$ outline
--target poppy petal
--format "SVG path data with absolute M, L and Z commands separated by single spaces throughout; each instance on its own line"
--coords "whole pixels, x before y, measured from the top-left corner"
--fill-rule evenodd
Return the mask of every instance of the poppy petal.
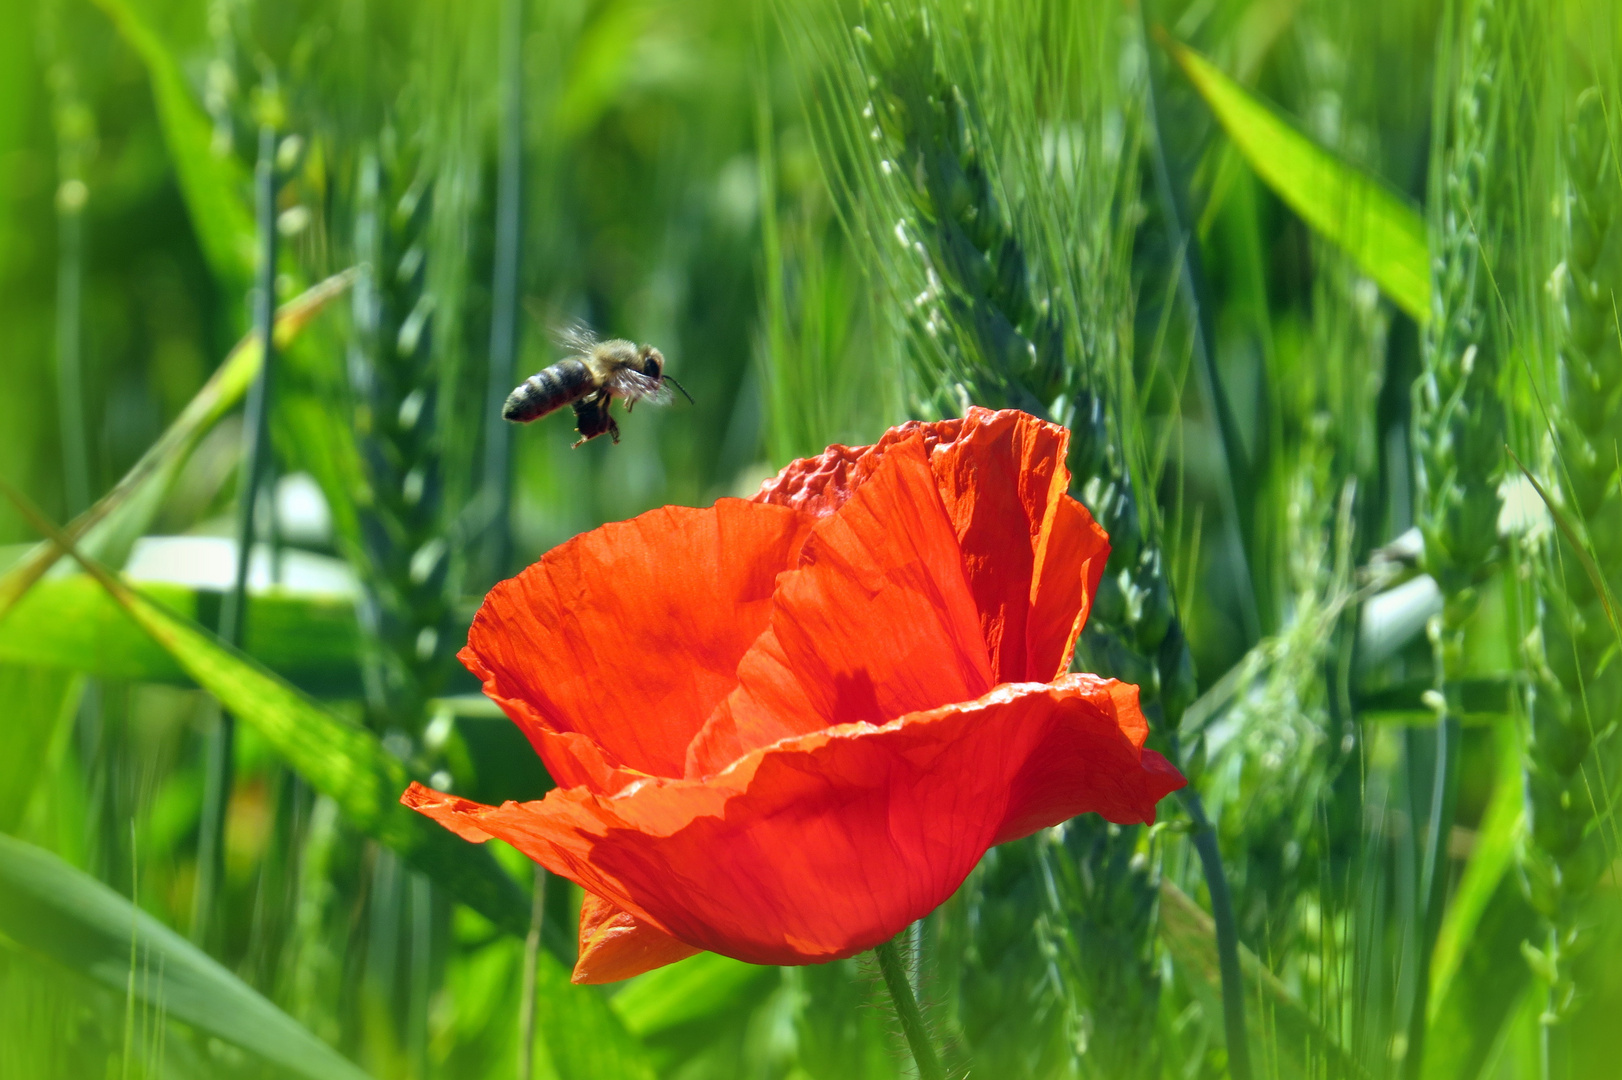
M 1025 623 L 1025 680 L 1046 681 L 1069 669 L 1076 641 L 1088 616 L 1111 551 L 1107 535 L 1082 504 L 1063 493 L 1052 503 L 1035 552 L 1028 614 Z
M 799 569 L 779 576 L 769 627 L 738 666 L 739 683 L 689 749 L 687 776 L 715 774 L 753 748 L 841 723 L 884 724 L 889 718 L 981 696 L 994 682 L 976 608 L 966 582 L 957 537 L 938 492 L 922 439 L 915 436 L 891 448 L 865 483 L 835 512 L 817 522 L 801 549 Z
M 1068 668 L 1073 647 L 1109 553 L 1108 537 L 1082 506 L 1066 494 L 1071 476 L 1065 464 L 1069 436 L 1065 428 L 1014 410 L 994 411 L 974 407 L 960 420 L 900 425 L 870 447 L 833 446 L 817 457 L 794 461 L 755 496 L 756 501 L 792 507 L 816 516 L 833 515 L 875 475 L 882 461 L 902 443 L 923 440 L 943 502 L 954 522 L 964 568 L 977 607 L 996 682 L 1045 681 Z
M 580 913 L 579 950 L 571 981 L 578 984 L 608 983 L 622 980 L 689 957 L 701 951 L 666 934 L 607 901 L 588 893 L 584 898 Z
M 492 591 L 476 616 L 462 660 L 527 735 L 559 784 L 610 792 L 641 775 L 681 776 L 687 746 L 705 719 L 735 685 L 737 662 L 766 626 L 777 573 L 791 565 L 811 521 L 791 510 L 724 498 L 708 509 L 667 507 L 578 536 Z
M 1091 810 L 1123 823 L 1153 821 L 1158 798 L 1183 785 L 1182 776 L 1141 745 L 1146 729 L 1133 692 L 1092 676 L 1071 675 L 1050 684 L 1005 684 L 974 700 L 906 716 L 883 726 L 847 724 L 762 747 L 707 781 L 650 779 L 611 797 L 558 788 L 540 802 L 485 808 L 414 786 L 403 799 L 449 826 L 496 836 L 635 917 L 693 946 L 762 964 L 809 963 L 847 956 L 879 944 L 947 899 L 990 845 Z
M 1016 411 L 971 410 L 955 438 L 942 440 L 930 457 L 944 502 L 955 523 L 969 580 L 998 681 L 1048 681 L 1067 668 L 1078 617 L 1092 591 L 1080 588 L 1087 574 L 1096 582 L 1109 552 L 1107 539 L 1082 507 L 1066 494 L 1071 476 L 1065 464 L 1069 431 Z

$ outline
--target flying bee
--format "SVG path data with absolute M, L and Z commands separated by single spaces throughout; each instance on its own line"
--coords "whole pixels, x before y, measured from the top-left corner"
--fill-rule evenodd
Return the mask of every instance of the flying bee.
M 574 326 L 561 332 L 560 343 L 574 353 L 528 378 L 510 394 L 502 410 L 505 420 L 525 424 L 572 404 L 577 417 L 578 445 L 603 434 L 609 434 L 616 444 L 619 440 L 618 426 L 609 412 L 614 397 L 622 400 L 628 413 L 638 401 L 647 400 L 655 404 L 667 404 L 672 398 L 668 383 L 692 400 L 680 383 L 664 372 L 664 357 L 657 348 L 620 339 L 600 341 L 585 327 Z

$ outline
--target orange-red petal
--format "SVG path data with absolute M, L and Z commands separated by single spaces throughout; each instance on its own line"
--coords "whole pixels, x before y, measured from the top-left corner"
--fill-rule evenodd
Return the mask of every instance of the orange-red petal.
M 686 958 L 702 951 L 676 939 L 606 901 L 589 893 L 584 898 L 580 914 L 579 950 L 571 981 L 578 984 L 605 983 L 619 981 Z
M 978 610 L 981 632 L 990 653 L 995 682 L 1045 681 L 1064 671 L 1110 551 L 1107 537 L 1082 506 L 1066 494 L 1070 478 L 1065 462 L 1069 432 L 1021 412 L 971 408 L 963 419 L 900 425 L 869 447 L 832 446 L 819 457 L 797 460 L 765 484 L 754 500 L 819 516 L 833 515 L 876 474 L 882 462 L 900 446 L 920 440 L 926 449 L 943 503 L 954 524 L 965 573 Z
M 708 509 L 666 507 L 577 536 L 490 593 L 474 621 L 462 660 L 529 737 L 559 785 L 611 792 L 642 775 L 681 776 L 688 744 L 711 711 L 734 688 L 737 662 L 766 626 L 776 575 L 792 564 L 810 521 L 792 510 L 724 498 Z
M 885 724 L 890 718 L 980 696 L 993 685 L 988 657 L 952 523 L 940 498 L 922 440 L 915 437 L 891 448 L 862 486 L 837 511 L 815 524 L 800 553 L 801 568 L 779 576 L 769 627 L 738 666 L 739 685 L 718 708 L 688 752 L 687 776 L 715 774 L 753 748 L 841 723 Z
M 1184 782 L 1159 756 L 1139 749 L 1146 729 L 1133 692 L 1091 676 L 1075 675 L 1047 684 L 1003 684 L 976 700 L 913 714 L 884 725 L 847 724 L 757 748 L 724 772 L 704 780 L 647 779 L 612 797 L 559 788 L 537 803 L 483 807 L 414 786 L 403 800 L 460 832 L 496 836 L 636 918 L 688 944 L 756 963 L 793 964 L 834 959 L 873 947 L 944 902 L 990 845 L 1092 810 L 1118 822 L 1153 821 L 1157 800 Z

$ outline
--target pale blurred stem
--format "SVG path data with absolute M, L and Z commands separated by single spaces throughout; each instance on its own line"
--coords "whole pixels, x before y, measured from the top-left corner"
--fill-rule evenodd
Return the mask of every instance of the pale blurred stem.
M 260 482 L 268 453 L 268 415 L 275 360 L 274 336 L 276 261 L 276 132 L 270 125 L 261 125 L 255 179 L 257 236 L 259 244 L 252 327 L 262 346 L 262 365 L 249 392 L 245 412 L 237 513 L 237 550 L 233 586 L 222 602 L 218 636 L 230 646 L 241 646 L 244 637 L 248 579 Z M 206 746 L 204 787 L 191 934 L 193 941 L 206 947 L 213 932 L 213 920 L 223 869 L 223 841 L 231 788 L 234 750 L 234 718 L 222 710 Z
M 939 1055 L 931 1041 L 895 939 L 875 947 L 874 952 L 917 1067 L 920 1080 L 944 1080 L 945 1074 Z
M 1407 1080 L 1416 1080 L 1423 1075 L 1425 1040 L 1428 1024 L 1431 958 L 1445 906 L 1447 877 L 1447 847 L 1452 828 L 1456 798 L 1460 725 L 1452 697 L 1456 694 L 1457 674 L 1462 661 L 1462 616 L 1452 603 L 1435 633 L 1433 647 L 1437 676 L 1436 696 L 1435 757 L 1428 830 L 1421 871 L 1419 896 L 1421 939 L 1416 950 L 1413 1003 L 1408 1022 L 1403 1074 Z
M 512 429 L 500 419 L 502 404 L 514 385 L 520 320 L 518 315 L 522 229 L 524 117 L 523 108 L 523 0 L 502 0 L 501 90 L 501 125 L 497 182 L 495 253 L 492 280 L 492 308 L 486 408 L 484 419 L 486 433 L 483 483 L 490 512 L 487 573 L 492 580 L 506 576 L 511 558 L 510 510 L 511 506 L 510 458 Z
M 539 864 L 535 866 L 530 927 L 525 940 L 519 1020 L 519 1050 L 517 1080 L 532 1080 L 534 1048 L 538 958 L 543 929 L 546 893 L 546 870 Z

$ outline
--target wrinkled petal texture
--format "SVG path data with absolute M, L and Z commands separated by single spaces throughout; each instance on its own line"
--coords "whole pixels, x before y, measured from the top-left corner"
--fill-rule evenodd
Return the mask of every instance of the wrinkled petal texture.
M 1181 776 L 1156 753 L 1139 749 L 1146 733 L 1133 686 L 1073 674 L 1050 684 L 1006 684 L 977 700 L 902 717 L 885 725 L 845 724 L 754 750 L 724 773 L 705 780 L 650 779 L 607 797 L 579 788 L 554 790 L 539 802 L 486 807 L 414 785 L 405 802 L 457 831 L 498 837 L 622 911 L 690 945 L 760 964 L 802 964 L 840 958 L 875 946 L 938 906 L 958 887 L 987 848 L 1092 810 L 1120 823 L 1153 821 L 1157 800 L 1183 784 Z
M 767 624 L 777 574 L 794 559 L 810 523 L 803 516 L 785 508 L 763 509 L 738 499 L 723 499 L 710 509 L 667 507 L 578 536 L 492 591 L 476 616 L 462 660 L 532 741 L 558 785 L 611 792 L 642 775 L 681 776 L 688 745 L 709 713 L 735 687 L 738 660 Z
M 790 465 L 752 500 L 723 499 L 710 509 L 665 508 L 576 537 L 489 594 L 461 658 L 527 735 L 560 786 L 541 801 L 491 808 L 413 785 L 404 800 L 471 841 L 500 837 L 586 890 L 577 981 L 611 981 L 708 949 L 759 963 L 809 963 L 850 955 L 883 941 L 949 897 L 988 847 L 1093 810 L 1118 823 L 1153 821 L 1156 801 L 1185 782 L 1167 761 L 1142 747 L 1147 731 L 1133 686 L 1065 672 L 1110 550 L 1106 535 L 1068 493 L 1067 432 L 1021 413 L 972 409 L 964 419 L 894 428 L 872 447 L 837 447 Z
M 997 681 L 1047 681 L 1068 668 L 1073 648 L 1109 554 L 1108 537 L 1080 504 L 1065 494 L 1071 476 L 1064 464 L 1069 432 L 1019 412 L 972 408 L 963 420 L 899 425 L 870 447 L 831 446 L 822 456 L 795 461 L 762 487 L 756 502 L 789 507 L 820 517 L 838 513 L 900 443 L 923 440 L 945 508 L 952 519 Z

